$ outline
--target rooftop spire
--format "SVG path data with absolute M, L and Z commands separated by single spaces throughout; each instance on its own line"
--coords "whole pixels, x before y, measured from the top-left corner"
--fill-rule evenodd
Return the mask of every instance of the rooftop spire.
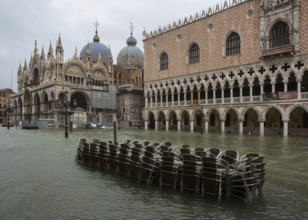
M 22 71 L 21 61 L 20 63 L 19 61 L 18 73 L 21 73 Z
M 48 51 L 47 57 L 48 61 L 52 56 L 53 58 L 53 50 L 52 45 L 50 40 L 49 50 Z
M 58 38 L 56 50 L 60 52 L 64 51 L 63 50 L 61 36 L 60 32 L 59 35 L 59 37 Z
M 99 36 L 98 35 L 98 28 L 99 24 L 96 18 L 96 21 L 94 23 L 96 29 L 94 39 L 93 37 L 93 42 L 99 42 L 100 40 Z
M 27 64 L 27 62 L 25 58 L 24 65 L 23 69 L 26 70 L 28 69 Z
M 134 27 L 131 21 L 130 24 L 129 28 L 131 32 L 131 37 L 133 34 Z
M 34 54 L 37 54 L 38 51 L 37 46 L 37 40 L 35 40 L 35 43 Z
M 133 33 L 134 27 L 131 21 L 130 24 L 129 28 L 131 32 L 131 36 L 126 40 L 128 41 L 126 41 L 128 46 L 136 46 L 137 42 L 137 40 L 133 37 Z
M 45 60 L 45 53 L 43 45 L 42 47 L 41 54 L 40 58 L 42 59 L 40 60 Z

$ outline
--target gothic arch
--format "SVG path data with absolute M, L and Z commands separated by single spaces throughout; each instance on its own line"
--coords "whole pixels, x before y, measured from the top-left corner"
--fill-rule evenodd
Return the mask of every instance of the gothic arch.
M 244 119 L 245 115 L 250 109 L 256 112 L 258 116 L 258 120 L 261 121 L 263 119 L 262 114 L 258 109 L 257 107 L 253 106 L 248 106 L 250 107 L 245 107 L 241 112 L 239 116 L 240 119 Z
M 84 67 L 80 62 L 72 61 L 68 63 L 67 62 L 67 66 L 66 64 L 64 71 L 64 74 L 67 74 L 67 71 L 70 70 L 68 69 L 74 67 L 75 65 L 78 69 L 79 67 L 79 69 L 83 75 L 81 76 L 86 77 L 86 71 Z
M 84 111 L 88 111 L 89 110 L 90 100 L 87 94 L 84 93 L 79 91 L 78 91 L 71 93 L 70 102 L 70 107 L 73 109 L 80 108 L 84 110 Z
M 242 40 L 241 35 L 238 31 L 234 30 L 230 30 L 225 36 L 223 46 L 224 44 L 224 56 L 236 55 L 240 55 L 243 47 L 243 43 Z M 236 52 L 228 52 L 229 49 L 231 49 L 233 48 L 230 48 L 229 41 L 231 38 L 229 37 L 238 37 L 239 39 L 239 49 L 238 53 L 236 49 Z M 232 45 L 234 45 L 233 43 Z
M 39 94 L 37 93 L 35 93 L 34 96 L 34 100 L 33 104 L 34 110 L 34 116 L 36 120 L 38 120 L 41 112 L 40 103 L 41 103 Z
M 172 110 L 170 111 L 168 111 L 167 115 L 168 115 L 169 127 L 170 130 L 177 130 L 177 124 L 178 118 L 176 112 L 177 111 Z
M 237 108 L 231 107 L 229 107 L 225 109 L 224 110 L 221 115 L 220 118 L 222 120 L 226 120 L 226 116 L 229 111 L 233 110 L 236 114 L 239 119 L 241 115 L 241 114 Z
M 294 109 L 299 108 L 297 107 L 304 109 L 308 114 L 308 106 L 300 104 L 296 104 L 291 106 L 286 110 L 285 117 L 285 119 L 288 120 L 290 119 L 290 115 Z
M 158 127 L 156 127 L 160 130 L 163 130 L 165 128 L 166 124 L 167 117 L 166 116 L 164 112 L 165 111 L 158 111 L 157 114 L 157 123 Z
M 266 106 L 266 108 L 262 111 L 261 116 L 262 114 L 262 119 L 265 119 L 267 114 L 269 110 L 273 108 L 274 109 L 276 109 L 281 115 L 283 121 L 285 119 L 285 115 L 286 115 L 284 111 L 280 106 L 276 105 L 268 105 L 270 106 Z

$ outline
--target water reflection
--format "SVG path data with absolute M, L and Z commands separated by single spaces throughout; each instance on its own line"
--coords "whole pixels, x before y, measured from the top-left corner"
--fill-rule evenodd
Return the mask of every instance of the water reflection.
M 85 137 L 89 140 L 96 138 L 103 140 L 113 140 L 113 134 L 111 130 L 91 130 L 75 131 L 65 140 L 63 130 L 40 130 L 36 131 L 16 130 L 0 129 L 1 144 L 0 151 L 0 219 L 173 219 L 287 219 L 301 219 L 308 218 L 308 201 L 307 194 L 308 176 L 306 171 L 308 163 L 307 159 L 308 153 L 307 137 L 292 137 L 284 138 L 277 136 L 270 136 L 262 137 L 250 135 L 245 136 L 215 134 L 203 135 L 197 133 L 132 130 L 119 130 L 118 135 L 119 140 L 135 140 L 157 142 L 171 141 L 176 144 L 190 144 L 195 147 L 218 147 L 224 149 L 236 149 L 242 154 L 250 152 L 257 152 L 265 155 L 267 179 L 264 190 L 264 198 L 247 205 L 235 200 L 218 203 L 216 199 L 199 197 L 188 193 L 182 193 L 164 189 L 160 190 L 158 186 L 141 184 L 132 179 L 112 173 L 78 165 L 74 161 L 78 141 L 80 137 Z

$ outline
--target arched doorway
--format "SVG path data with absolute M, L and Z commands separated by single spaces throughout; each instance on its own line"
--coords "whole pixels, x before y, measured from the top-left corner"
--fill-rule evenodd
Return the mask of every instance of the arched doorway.
M 70 110 L 74 112 L 72 116 L 71 115 L 71 120 L 72 120 L 74 124 L 79 125 L 86 122 L 91 121 L 88 114 L 89 108 L 89 104 L 88 99 L 86 95 L 80 92 L 76 92 L 72 94 L 70 100 Z M 101 119 L 98 121 L 107 121 L 107 117 L 106 119 Z
M 24 97 L 24 113 L 23 111 L 24 116 L 24 120 L 26 120 L 30 122 L 31 121 L 32 109 L 32 100 L 31 95 L 29 91 L 26 91 Z
M 166 123 L 165 116 L 163 112 L 159 112 L 158 119 L 158 130 L 164 130 L 166 125 Z
M 177 130 L 177 117 L 175 112 L 173 110 L 171 113 L 170 111 L 169 120 L 169 130 Z
M 195 116 L 194 125 L 195 125 L 194 129 L 195 131 L 199 131 L 203 132 L 204 130 L 204 126 L 203 128 L 204 122 L 204 115 L 202 111 L 200 110 L 199 110 L 195 112 Z
M 35 120 L 39 120 L 41 111 L 40 104 L 40 98 L 38 94 L 36 93 L 34 97 L 34 118 Z
M 225 131 L 228 133 L 237 133 L 238 131 L 238 116 L 236 112 L 234 111 L 236 110 L 231 109 L 227 112 L 225 122 Z
M 253 134 L 258 134 L 259 132 L 259 125 L 258 116 L 257 112 L 253 109 L 248 109 L 245 114 L 244 118 L 243 127 L 243 131 L 249 133 L 249 132 Z
M 148 121 L 148 128 L 151 129 L 155 129 L 155 118 L 153 113 L 151 112 L 149 112 Z
M 187 111 L 183 111 L 181 115 L 181 127 L 183 131 L 188 131 L 190 130 L 189 123 L 189 118 L 190 120 L 189 113 Z
M 304 109 L 300 107 L 296 107 L 290 114 L 290 119 L 288 124 L 289 126 L 288 132 L 289 130 L 289 135 L 308 135 L 308 114 Z
M 219 113 L 215 110 L 213 110 L 210 114 L 209 119 L 210 117 L 209 126 L 209 132 L 218 132 L 216 133 L 220 132 L 220 120 Z
M 282 131 L 283 127 L 282 117 L 279 111 L 275 108 L 272 108 L 268 110 L 266 114 L 265 129 L 265 134 L 282 134 L 283 130 Z

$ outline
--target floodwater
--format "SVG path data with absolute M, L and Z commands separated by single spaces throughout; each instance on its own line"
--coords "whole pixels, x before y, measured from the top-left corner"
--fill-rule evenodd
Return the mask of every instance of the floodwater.
M 79 138 L 84 137 L 89 141 L 95 138 L 102 140 L 113 140 L 113 130 L 89 130 L 75 131 L 69 134 L 69 139 L 64 139 L 64 130 L 25 130 L 12 128 L 10 130 L 0 127 L 0 220 L 23 219 L 75 219 L 172 219 L 308 219 L 308 137 L 292 137 L 268 136 L 262 137 L 250 135 L 220 134 L 201 135 L 200 133 L 133 130 L 118 130 L 118 141 L 131 140 L 158 142 L 171 141 L 175 144 L 190 144 L 195 147 L 218 147 L 222 149 L 234 149 L 239 151 L 241 155 L 252 152 L 257 152 L 265 155 L 266 169 L 266 180 L 264 188 L 264 196 L 250 204 L 246 204 L 241 201 L 233 199 L 223 201 L 219 203 L 216 199 L 165 189 L 160 189 L 155 185 L 147 185 L 117 174 L 82 166 L 74 162 Z

